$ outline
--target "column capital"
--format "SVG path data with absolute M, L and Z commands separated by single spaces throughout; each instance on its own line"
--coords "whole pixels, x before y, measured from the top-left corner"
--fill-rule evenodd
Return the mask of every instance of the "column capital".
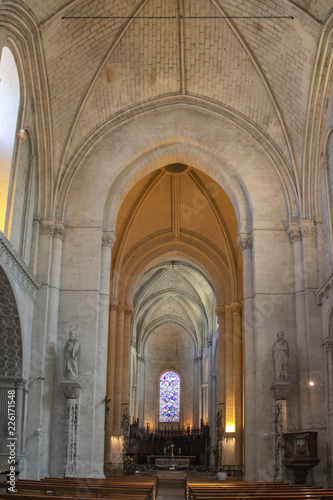
M 328 155 L 322 152 L 321 157 L 321 164 L 323 168 L 328 168 L 329 164 L 329 159 Z
M 291 222 L 286 229 L 286 232 L 289 239 L 290 243 L 294 243 L 296 241 L 301 241 L 302 237 L 302 234 L 298 223 L 294 222 L 294 223 Z
M 302 219 L 299 224 L 302 236 L 302 238 L 311 237 L 315 237 L 316 235 L 316 229 L 315 225 L 314 220 L 308 220 Z
M 54 227 L 54 237 L 60 238 L 62 241 L 64 240 L 66 228 L 64 223 L 62 222 L 57 222 Z
M 231 305 L 231 310 L 232 314 L 240 314 L 242 309 L 241 303 L 239 302 L 232 302 Z
M 333 350 L 333 337 L 329 336 L 322 341 L 323 348 L 324 347 L 326 351 L 327 352 L 332 352 Z
M 225 315 L 225 306 L 223 305 L 218 305 L 215 310 L 216 314 L 219 319 L 224 317 Z
M 110 247 L 112 249 L 116 241 L 116 237 L 114 231 L 103 231 L 102 234 L 102 246 Z
M 49 235 L 53 236 L 54 234 L 54 230 L 55 224 L 53 219 L 42 219 L 40 225 L 40 235 Z
M 251 249 L 252 247 L 252 234 L 249 232 L 243 232 L 239 233 L 237 240 L 238 245 L 242 251 L 247 249 Z
M 117 310 L 119 304 L 118 300 L 113 300 L 115 299 L 111 300 L 110 299 L 109 307 L 110 311 L 114 311 Z
M 124 311 L 126 316 L 132 316 L 133 312 L 133 307 L 131 306 L 125 305 Z

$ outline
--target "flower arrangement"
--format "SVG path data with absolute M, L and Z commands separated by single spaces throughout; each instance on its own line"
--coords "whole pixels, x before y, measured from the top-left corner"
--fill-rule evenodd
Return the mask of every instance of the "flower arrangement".
M 134 472 L 135 466 L 135 462 L 133 458 L 129 456 L 126 456 L 123 461 L 123 465 L 124 473 L 125 473 L 129 474 Z

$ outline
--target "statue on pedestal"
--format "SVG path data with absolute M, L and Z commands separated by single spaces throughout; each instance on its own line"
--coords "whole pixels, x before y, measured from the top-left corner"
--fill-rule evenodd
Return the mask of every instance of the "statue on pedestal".
M 80 349 L 80 343 L 75 334 L 71 329 L 69 332 L 69 338 L 66 343 L 64 350 L 64 363 L 63 368 L 64 376 L 66 380 L 73 380 L 78 379 L 78 365 Z
M 272 350 L 274 364 L 275 376 L 275 383 L 284 382 L 288 382 L 288 367 L 289 349 L 288 342 L 284 338 L 284 332 L 281 331 L 277 333 L 277 340 L 274 342 Z

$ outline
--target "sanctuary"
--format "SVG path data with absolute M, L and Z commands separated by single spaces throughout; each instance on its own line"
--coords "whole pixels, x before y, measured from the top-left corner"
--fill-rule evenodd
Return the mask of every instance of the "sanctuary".
M 12 478 L 31 479 L 70 477 L 99 478 L 141 468 L 215 471 L 221 466 L 242 480 L 304 482 L 332 488 L 333 440 L 333 11 L 331 0 L 0 0 L 0 470 L 13 466 Z

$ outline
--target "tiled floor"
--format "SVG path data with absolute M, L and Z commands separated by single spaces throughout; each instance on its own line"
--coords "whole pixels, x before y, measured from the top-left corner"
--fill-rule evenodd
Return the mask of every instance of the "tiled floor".
M 156 500 L 185 500 L 185 480 L 159 479 L 158 494 Z

